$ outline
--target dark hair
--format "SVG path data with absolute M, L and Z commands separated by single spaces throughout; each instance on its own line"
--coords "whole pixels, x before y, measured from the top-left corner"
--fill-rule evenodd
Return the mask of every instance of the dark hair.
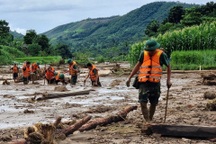
M 26 64 L 31 64 L 31 62 L 27 61 Z
M 88 64 L 85 66 L 90 67 L 93 65 L 91 63 L 86 63 Z

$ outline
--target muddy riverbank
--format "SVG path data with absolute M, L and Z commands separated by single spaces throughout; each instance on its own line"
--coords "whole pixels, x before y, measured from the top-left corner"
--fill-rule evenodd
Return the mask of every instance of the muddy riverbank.
M 1 85 L 0 90 L 1 91 L 0 96 L 0 132 L 5 135 L 12 136 L 12 138 L 22 138 L 23 128 L 30 126 L 38 122 L 46 123 L 53 122 L 59 116 L 63 117 L 63 121 L 79 119 L 86 115 L 90 115 L 93 117 L 102 117 L 114 114 L 126 106 L 131 105 L 137 105 L 138 109 L 129 113 L 125 121 L 111 124 L 107 126 L 102 126 L 92 130 L 84 132 L 76 132 L 62 141 L 58 141 L 57 143 L 64 144 L 79 144 L 97 143 L 116 144 L 120 143 L 124 144 L 151 143 L 153 144 L 158 143 L 170 144 L 175 143 L 181 143 L 185 144 L 192 143 L 211 143 L 207 140 L 192 140 L 184 138 L 169 138 L 156 135 L 147 136 L 141 133 L 141 127 L 143 126 L 144 122 L 137 99 L 139 99 L 137 95 L 138 91 L 132 87 L 126 87 L 125 82 L 128 75 L 114 75 L 107 71 L 107 69 L 101 69 L 101 73 L 107 73 L 101 78 L 102 88 L 93 88 L 95 90 L 90 92 L 90 94 L 75 96 L 53 99 L 42 101 L 30 101 L 35 96 L 39 96 L 38 93 L 54 92 L 56 85 L 47 85 L 43 80 L 39 80 L 37 84 L 32 84 L 24 85 L 21 83 L 13 83 L 12 79 L 10 85 Z M 207 111 L 206 106 L 207 100 L 203 99 L 203 94 L 207 91 L 214 91 L 216 86 L 208 86 L 201 84 L 202 80 L 200 73 L 194 72 L 196 73 L 172 73 L 172 81 L 173 85 L 170 90 L 170 96 L 166 124 L 182 124 L 193 125 L 216 126 L 216 116 L 214 111 Z M 162 81 L 160 102 L 159 102 L 153 123 L 163 123 L 165 104 L 166 88 L 165 84 L 166 80 L 166 75 L 164 74 Z M 84 87 L 83 81 L 87 73 L 86 69 L 83 69 L 83 73 L 80 74 L 77 86 L 72 87 L 69 85 L 65 86 L 70 92 L 92 88 L 89 81 Z M 0 77 L 9 77 L 10 74 L 1 73 Z M 6 142 L 0 141 L 0 143 L 8 143 Z M 27 113 L 26 110 L 32 111 Z

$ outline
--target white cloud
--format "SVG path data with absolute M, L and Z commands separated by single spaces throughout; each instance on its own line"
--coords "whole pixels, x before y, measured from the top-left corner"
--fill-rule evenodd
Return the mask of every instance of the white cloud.
M 41 33 L 49 30 L 59 25 L 77 21 L 88 18 L 106 17 L 116 15 L 121 15 L 125 14 L 150 2 L 158 1 L 160 0 L 100 0 L 0 0 L 0 19 L 6 20 L 9 24 L 14 26 L 13 29 L 20 32 L 24 33 L 25 30 L 34 29 L 37 33 Z M 178 0 L 181 2 L 189 3 L 204 4 L 210 0 Z M 172 0 L 165 0 L 168 1 L 174 1 Z

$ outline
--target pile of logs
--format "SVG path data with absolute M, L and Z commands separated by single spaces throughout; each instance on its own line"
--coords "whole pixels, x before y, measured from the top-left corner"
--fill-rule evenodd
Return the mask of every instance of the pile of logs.
M 64 125 L 65 124 L 61 122 L 62 117 L 58 117 L 54 123 L 50 124 L 46 124 L 38 123 L 24 130 L 24 139 L 13 140 L 10 144 L 23 144 L 30 143 L 34 144 L 39 143 L 47 143 L 52 144 L 56 142 L 58 140 L 62 140 L 73 133 L 78 130 L 81 132 L 92 129 L 98 126 L 110 124 L 114 122 L 125 121 L 126 117 L 129 112 L 137 109 L 137 106 L 129 106 L 127 107 L 126 107 L 115 115 L 103 118 L 96 118 L 90 121 L 88 121 L 92 118 L 91 116 L 87 116 L 71 125 L 66 127 L 65 126 L 61 127 L 60 125 Z

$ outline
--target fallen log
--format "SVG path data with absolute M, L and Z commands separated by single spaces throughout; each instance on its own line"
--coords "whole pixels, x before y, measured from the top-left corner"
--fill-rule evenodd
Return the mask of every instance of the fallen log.
M 142 132 L 144 132 L 148 135 L 150 135 L 154 133 L 160 134 L 161 136 L 174 137 L 180 137 L 196 139 L 211 139 L 216 138 L 216 127 L 197 126 L 184 125 L 149 125 L 147 129 Z
M 125 120 L 126 117 L 129 112 L 137 109 L 137 106 L 129 106 L 125 108 L 121 111 L 116 114 L 117 115 L 107 117 L 105 118 L 97 118 L 90 121 L 81 127 L 79 130 L 81 132 L 95 128 L 99 125 L 102 126 L 109 124 L 113 122 L 116 122 Z
M 82 125 L 88 122 L 91 118 L 91 116 L 87 116 L 77 122 L 71 126 L 63 130 L 62 132 L 67 136 L 71 134 L 73 134 L 73 132 L 74 132 L 80 128 L 81 126 L 82 128 Z
M 91 93 L 89 92 L 94 90 L 90 89 L 89 90 L 85 90 L 73 92 L 63 93 L 44 93 L 42 97 L 36 98 L 37 101 L 50 99 L 59 98 L 71 96 L 82 95 Z

